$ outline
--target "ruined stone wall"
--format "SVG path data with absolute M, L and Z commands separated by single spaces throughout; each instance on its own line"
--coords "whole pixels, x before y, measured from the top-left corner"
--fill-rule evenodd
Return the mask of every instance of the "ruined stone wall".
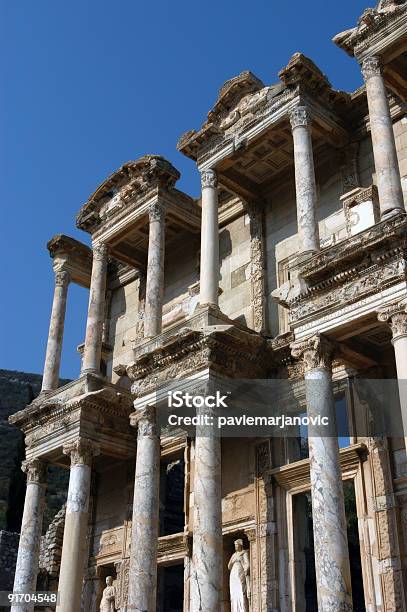
M 7 591 L 12 590 L 14 577 L 15 566 L 16 564 L 19 538 L 19 534 L 5 531 L 0 531 L 0 566 L 1 570 L 0 575 L 0 591 Z
M 0 370 L 0 504 L 0 529 L 6 529 L 18 532 L 20 526 L 25 492 L 25 478 L 21 470 L 21 461 L 24 457 L 23 435 L 16 427 L 9 425 L 8 417 L 15 412 L 22 409 L 36 397 L 41 389 L 42 376 L 7 370 Z

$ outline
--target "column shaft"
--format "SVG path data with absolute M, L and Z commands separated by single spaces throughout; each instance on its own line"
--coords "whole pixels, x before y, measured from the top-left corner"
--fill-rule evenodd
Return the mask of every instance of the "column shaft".
M 218 199 L 217 178 L 214 170 L 201 171 L 202 197 L 201 249 L 200 270 L 200 304 L 211 304 L 217 306 L 219 299 L 219 237 L 218 214 Z
M 39 459 L 24 461 L 21 468 L 27 473 L 27 485 L 16 566 L 13 591 L 17 593 L 30 593 L 36 591 L 40 545 L 45 499 L 46 464 Z M 11 606 L 11 612 L 33 612 L 34 604 L 25 603 Z
M 155 408 L 147 407 L 137 411 L 131 415 L 131 424 L 138 427 L 136 465 L 132 525 L 132 538 L 129 575 L 129 582 L 128 609 L 148 612 L 156 610 L 157 587 L 157 553 L 159 510 L 160 447 L 160 440 L 157 434 Z
M 103 244 L 93 247 L 93 260 L 91 280 L 88 312 L 83 360 L 82 373 L 90 372 L 96 374 L 100 374 L 100 367 L 102 351 L 102 347 L 103 325 L 105 313 L 106 277 L 107 263 L 107 246 Z
M 193 563 L 191 593 L 191 612 L 217 612 L 221 609 L 222 593 L 222 554 L 223 550 L 222 533 L 221 486 L 221 441 L 212 427 L 196 426 L 195 455 L 193 546 Z M 197 411 L 200 417 L 208 414 L 208 408 Z
M 388 323 L 392 331 L 392 343 L 394 347 L 399 393 L 401 413 L 404 432 L 405 445 L 407 450 L 407 300 L 402 300 L 379 309 L 378 316 L 379 321 Z
M 315 176 L 311 130 L 311 117 L 306 107 L 301 106 L 294 109 L 290 115 L 294 145 L 294 156 L 296 191 L 297 217 L 299 244 L 299 254 L 316 252 L 320 250 L 318 224 L 316 220 L 317 192 Z
M 379 57 L 369 57 L 363 61 L 362 71 L 366 86 L 372 140 L 380 207 L 382 217 L 391 214 L 404 210 L 404 202 L 394 134 L 386 88 L 381 68 Z
M 149 209 L 149 236 L 146 292 L 144 334 L 145 337 L 153 337 L 160 334 L 162 329 L 162 317 L 164 282 L 164 265 L 165 243 L 165 207 L 156 201 Z
M 44 370 L 42 385 L 42 391 L 57 389 L 59 385 L 59 378 L 63 336 L 66 308 L 67 295 L 70 278 L 68 272 L 63 270 L 55 272 L 55 288 L 49 330 Z
M 85 559 L 87 547 L 88 513 L 91 477 L 91 464 L 92 456 L 97 454 L 97 450 L 91 442 L 81 439 L 71 443 L 64 445 L 63 452 L 71 456 L 71 465 L 65 521 L 61 562 L 58 591 L 60 595 L 60 601 L 57 607 L 57 612 L 80 612 L 83 577 L 85 569 Z
M 308 424 L 310 471 L 315 561 L 318 601 L 318 609 L 322 612 L 349 612 L 353 611 L 351 580 L 342 477 L 336 424 L 335 403 L 332 386 L 331 359 L 333 348 L 322 336 L 317 336 L 293 345 L 293 356 L 304 355 L 307 410 L 308 417 L 327 417 L 328 426 Z

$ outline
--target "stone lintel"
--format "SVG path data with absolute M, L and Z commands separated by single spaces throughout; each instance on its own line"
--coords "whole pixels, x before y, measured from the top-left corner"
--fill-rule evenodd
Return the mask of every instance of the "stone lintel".
M 90 247 L 71 237 L 62 234 L 58 234 L 51 239 L 47 244 L 50 255 L 53 260 L 53 265 L 55 272 L 64 271 L 68 272 L 71 281 L 86 288 L 90 287 L 90 281 L 92 265 L 92 251 Z
M 356 26 L 338 34 L 333 38 L 333 42 L 351 56 L 355 56 L 360 61 L 371 55 L 380 55 L 385 58 L 390 54 L 390 59 L 394 54 L 394 50 L 397 45 L 402 46 L 407 30 L 407 3 L 403 0 L 382 0 L 376 7 L 366 9 L 360 17 Z
M 134 223 L 143 225 L 148 224 L 148 208 L 151 199 L 157 198 L 169 205 L 168 216 L 181 226 L 192 231 L 198 231 L 200 226 L 200 218 L 199 211 L 192 198 L 175 188 L 175 184 L 180 175 L 171 163 L 160 156 L 154 155 L 147 155 L 135 161 L 128 162 L 104 181 L 90 197 L 79 213 L 77 219 L 78 227 L 90 233 L 98 240 L 108 243 L 116 231 L 121 235 L 127 228 L 134 227 Z
M 332 115 L 334 122 L 341 126 L 343 121 L 338 114 L 339 109 L 346 119 L 346 110 L 350 101 L 349 93 L 333 90 L 328 80 L 311 60 L 300 53 L 296 53 L 285 68 L 279 73 L 280 82 L 248 92 L 243 96 L 237 92 L 235 96 L 228 100 L 228 104 L 214 112 L 210 112 L 207 120 L 198 131 L 190 130 L 180 137 L 177 147 L 182 153 L 198 162 L 202 169 L 217 166 L 220 162 L 237 154 L 238 149 L 244 150 L 252 139 L 257 139 L 260 133 L 269 130 L 272 124 L 278 124 L 285 115 L 284 108 L 290 109 L 292 100 L 299 94 L 308 96 Z M 325 136 L 335 148 L 347 142 L 346 129 L 335 130 L 340 136 L 339 142 L 337 134 L 330 136 L 331 128 L 326 130 Z
M 287 490 L 295 490 L 297 487 L 302 488 L 310 484 L 310 464 L 309 459 L 303 459 L 292 464 L 288 464 L 281 467 L 269 469 L 269 472 L 278 483 L 282 487 Z M 358 443 L 339 450 L 342 473 L 348 474 L 352 473 L 356 474 L 360 466 L 360 461 L 366 461 L 368 449 L 364 443 Z
M 114 457 L 123 458 L 134 455 L 135 449 L 134 435 L 129 425 L 129 415 L 133 408 L 132 399 L 129 393 L 111 384 L 106 384 L 95 391 L 95 385 L 103 383 L 89 374 L 51 394 L 42 394 L 24 410 L 10 417 L 10 422 L 16 425 L 24 432 L 26 439 L 27 457 L 50 456 L 58 462 L 62 457 L 61 446 L 79 436 L 93 438 L 100 444 L 102 453 Z

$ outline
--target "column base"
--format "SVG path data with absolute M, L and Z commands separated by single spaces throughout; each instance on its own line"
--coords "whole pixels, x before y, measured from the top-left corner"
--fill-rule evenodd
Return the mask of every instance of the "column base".
M 406 215 L 407 213 L 406 209 L 404 208 L 397 207 L 397 208 L 390 209 L 381 214 L 381 221 L 387 220 L 396 216 L 401 215 Z
M 87 368 L 83 370 L 81 370 L 80 377 L 83 377 L 89 374 L 102 378 L 104 378 L 104 377 L 98 369 L 94 368 Z

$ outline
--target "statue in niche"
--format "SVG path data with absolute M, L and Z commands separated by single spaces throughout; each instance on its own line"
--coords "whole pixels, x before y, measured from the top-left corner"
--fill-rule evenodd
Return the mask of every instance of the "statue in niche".
M 237 539 L 234 543 L 235 547 L 235 551 L 231 557 L 228 566 L 230 573 L 230 578 L 229 582 L 230 588 L 231 612 L 250 612 L 250 602 L 251 598 L 250 581 L 250 567 L 249 552 L 243 548 L 243 539 Z
M 113 577 L 109 575 L 106 579 L 106 586 L 103 592 L 99 610 L 102 612 L 115 612 L 116 609 L 115 604 L 116 594 L 116 590 L 113 584 Z

